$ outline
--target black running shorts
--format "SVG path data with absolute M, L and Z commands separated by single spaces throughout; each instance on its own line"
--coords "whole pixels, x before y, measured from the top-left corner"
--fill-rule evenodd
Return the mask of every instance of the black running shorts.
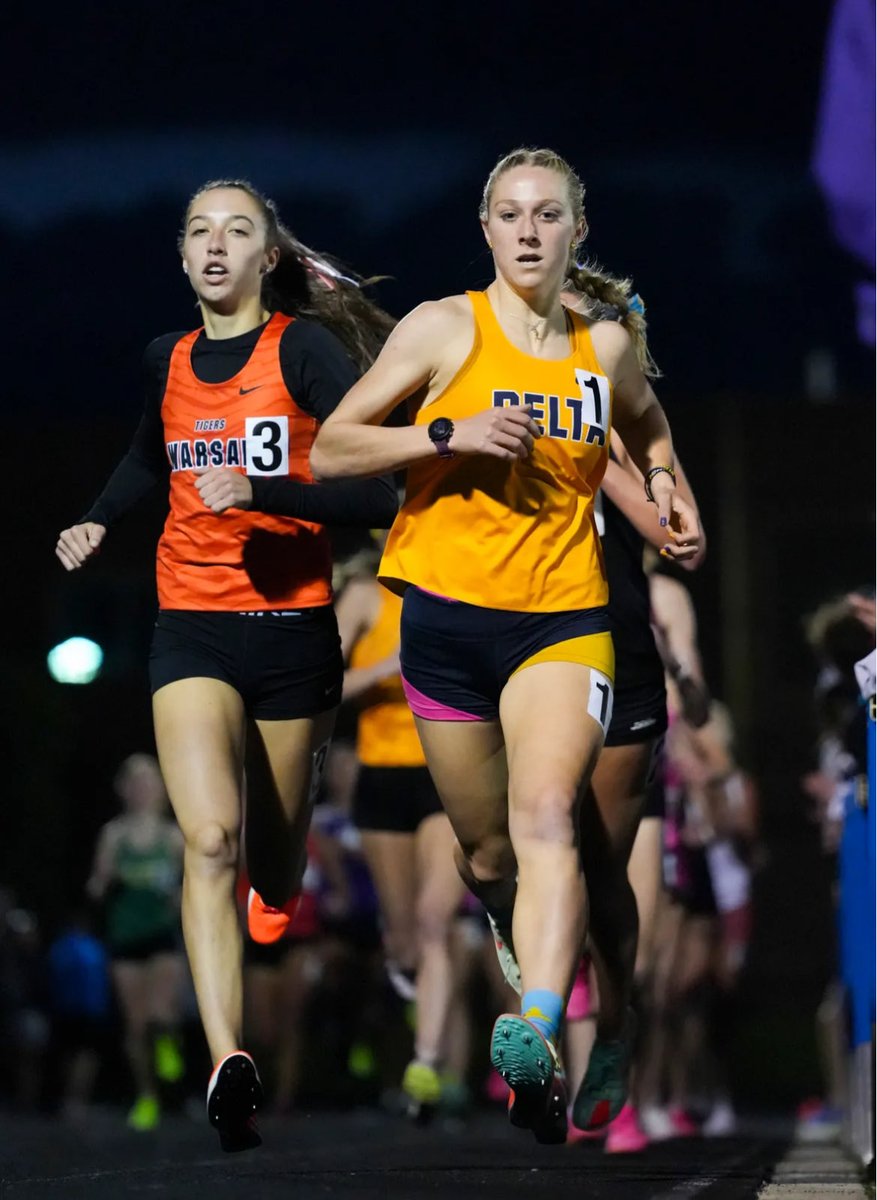
M 322 606 L 281 613 L 244 613 L 161 610 L 156 621 L 149 663 L 151 688 L 153 693 L 170 683 L 187 678 L 205 677 L 221 680 L 235 689 L 242 698 L 249 718 L 276 720 L 307 718 L 332 709 L 340 703 L 343 671 L 339 634 L 333 606 Z
M 167 954 L 181 953 L 180 935 L 175 931 L 167 930 L 135 941 L 117 944 L 110 944 L 109 949 L 111 959 L 115 962 L 132 962 L 145 963 L 155 956 Z
M 643 743 L 662 737 L 667 729 L 666 693 L 662 676 L 647 683 L 623 686 L 615 689 L 612 716 L 605 740 L 605 746 L 617 746 Z
M 353 819 L 356 826 L 363 831 L 413 834 L 425 818 L 442 811 L 441 803 L 427 767 L 390 767 L 362 766 L 359 773 L 353 807 Z
M 650 765 L 645 787 L 645 802 L 642 814 L 642 818 L 664 818 L 666 807 L 664 784 L 664 735 L 653 745 Z

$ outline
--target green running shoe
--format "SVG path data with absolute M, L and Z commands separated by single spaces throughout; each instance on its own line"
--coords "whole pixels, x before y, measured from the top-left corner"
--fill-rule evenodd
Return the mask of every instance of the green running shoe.
M 129 1128 L 138 1132 L 148 1132 L 156 1129 L 160 1121 L 160 1107 L 156 1096 L 144 1095 L 139 1097 L 129 1112 L 127 1118 L 127 1124 Z
M 364 1081 L 374 1078 L 377 1073 L 378 1065 L 374 1051 L 369 1043 L 362 1041 L 357 1041 L 351 1045 L 348 1056 L 347 1067 L 348 1071 L 352 1077 Z
M 454 1118 L 465 1118 L 472 1109 L 472 1098 L 470 1090 L 465 1081 L 449 1073 L 443 1073 L 441 1077 L 441 1096 L 439 1110 L 443 1115 Z
M 573 1124 L 580 1130 L 591 1131 L 602 1129 L 618 1116 L 628 1099 L 630 1066 L 637 1023 L 632 1010 L 628 1010 L 621 1036 L 616 1039 L 604 1039 L 598 1036 L 593 1045 L 586 1073 L 574 1101 L 572 1115 Z
M 564 1144 L 567 1133 L 567 1096 L 565 1074 L 556 1049 L 531 1022 L 516 1014 L 503 1014 L 496 1020 L 491 1041 L 491 1064 L 509 1086 L 509 1120 L 517 1127 L 530 1129 L 538 1142 L 545 1144 Z
M 155 1075 L 165 1083 L 176 1083 L 184 1076 L 185 1064 L 179 1046 L 179 1041 L 173 1034 L 160 1034 L 155 1038 L 154 1051 Z
M 407 1116 L 419 1124 L 426 1124 L 432 1119 L 441 1100 L 442 1090 L 440 1076 L 434 1068 L 414 1059 L 407 1067 L 402 1080 L 402 1088 L 407 1100 Z

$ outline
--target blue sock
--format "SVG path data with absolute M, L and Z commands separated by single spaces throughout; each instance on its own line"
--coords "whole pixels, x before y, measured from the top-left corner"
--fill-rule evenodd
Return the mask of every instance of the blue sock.
M 532 1023 L 546 1039 L 556 1043 L 558 1037 L 564 1008 L 562 996 L 546 989 L 533 989 L 523 994 L 521 1008 L 522 1016 Z

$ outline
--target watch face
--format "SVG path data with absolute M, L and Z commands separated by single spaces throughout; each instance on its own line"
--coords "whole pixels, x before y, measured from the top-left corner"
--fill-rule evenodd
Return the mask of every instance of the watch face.
M 428 430 L 430 438 L 434 441 L 442 441 L 448 439 L 453 432 L 453 424 L 451 420 L 443 417 L 438 417 L 430 425 Z

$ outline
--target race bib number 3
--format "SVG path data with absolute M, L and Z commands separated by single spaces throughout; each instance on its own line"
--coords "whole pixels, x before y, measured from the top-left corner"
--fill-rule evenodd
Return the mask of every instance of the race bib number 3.
M 288 415 L 279 415 L 268 417 L 248 417 L 245 421 L 246 459 L 246 474 L 254 476 L 277 475 L 287 475 L 289 471 L 289 447 Z

